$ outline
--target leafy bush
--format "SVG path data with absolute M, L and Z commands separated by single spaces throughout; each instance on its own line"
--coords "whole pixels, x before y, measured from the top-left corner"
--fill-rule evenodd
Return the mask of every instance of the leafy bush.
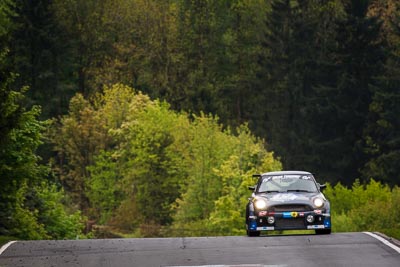
M 47 234 L 43 224 L 38 221 L 39 211 L 36 209 L 29 208 L 28 203 L 26 198 L 30 190 L 26 182 L 24 182 L 17 192 L 15 206 L 12 219 L 13 225 L 9 227 L 11 234 L 21 239 L 46 239 L 50 237 Z
M 400 222 L 398 219 L 400 215 L 398 208 L 400 204 L 400 191 L 398 187 L 391 189 L 386 185 L 371 179 L 369 183 L 364 185 L 357 181 L 353 184 L 351 188 L 346 188 L 339 183 L 333 187 L 329 185 L 324 194 L 330 199 L 331 203 L 332 222 L 333 230 L 337 232 L 360 231 L 379 231 L 396 238 L 400 238 Z
M 40 203 L 38 215 L 38 220 L 43 226 L 47 236 L 52 239 L 76 239 L 84 236 L 82 232 L 84 228 L 84 219 L 79 211 L 69 214 L 67 213 L 66 208 L 63 204 L 64 200 L 64 191 L 57 189 L 56 185 L 43 182 L 36 188 L 37 192 L 37 196 L 40 200 Z

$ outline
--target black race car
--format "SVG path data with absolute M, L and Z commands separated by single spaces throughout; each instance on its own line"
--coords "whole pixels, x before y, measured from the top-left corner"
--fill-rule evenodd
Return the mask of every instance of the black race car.
M 311 173 L 302 171 L 280 171 L 254 175 L 254 177 L 258 177 L 258 181 L 257 185 L 248 187 L 253 193 L 246 207 L 246 228 L 248 236 L 259 236 L 261 231 L 288 230 L 315 230 L 316 234 L 331 234 L 330 204 L 321 191 L 321 190 L 327 186 L 318 184 Z

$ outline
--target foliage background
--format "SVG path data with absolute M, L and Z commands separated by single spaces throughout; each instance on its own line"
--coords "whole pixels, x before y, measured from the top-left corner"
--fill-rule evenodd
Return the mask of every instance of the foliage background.
M 399 200 L 400 120 L 399 60 L 400 34 L 400 4 L 395 0 L 123 0 L 86 1 L 70 0 L 0 0 L 0 236 L 5 237 L 31 239 L 126 235 L 143 236 L 243 234 L 243 212 L 252 173 L 283 169 L 299 169 L 311 171 L 321 183 L 330 183 L 326 193 L 332 200 L 334 231 L 378 230 L 398 237 L 399 216 L 396 210 Z

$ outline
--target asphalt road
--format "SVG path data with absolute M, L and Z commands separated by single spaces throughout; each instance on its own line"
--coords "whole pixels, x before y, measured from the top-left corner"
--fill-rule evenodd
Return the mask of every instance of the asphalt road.
M 0 251 L 0 267 L 11 266 L 36 266 L 40 267 L 53 266 L 128 266 L 132 267 L 163 266 L 198 266 L 229 267 L 300 266 L 400 266 L 400 248 L 385 240 L 379 240 L 375 237 L 365 233 L 339 233 L 330 235 L 294 235 L 250 237 L 241 236 L 231 237 L 168 238 L 154 238 L 91 240 L 37 241 L 19 241 L 11 244 Z

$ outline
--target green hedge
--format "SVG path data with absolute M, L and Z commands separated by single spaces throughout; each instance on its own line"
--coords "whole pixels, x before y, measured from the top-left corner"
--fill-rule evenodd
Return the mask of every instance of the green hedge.
M 333 187 L 329 185 L 324 193 L 331 203 L 332 225 L 334 232 L 372 231 L 377 231 L 398 239 L 400 238 L 400 208 L 400 188 L 396 186 L 392 188 L 386 185 L 371 179 L 369 183 L 365 184 L 361 184 L 358 180 L 353 184 L 351 188 L 346 187 L 339 183 Z

